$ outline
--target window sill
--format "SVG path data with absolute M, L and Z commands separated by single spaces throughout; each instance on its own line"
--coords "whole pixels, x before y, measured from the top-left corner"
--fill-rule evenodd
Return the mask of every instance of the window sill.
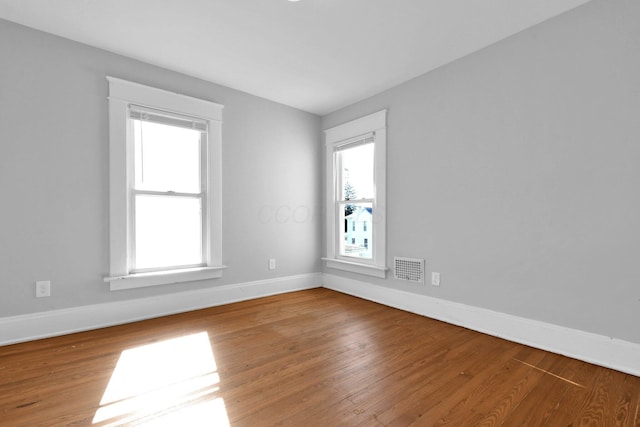
M 204 280 L 222 277 L 222 270 L 228 267 L 223 266 L 215 266 L 185 269 L 133 274 L 118 276 L 105 277 L 104 281 L 109 283 L 111 291 L 130 289 L 153 286 L 193 281 Z
M 322 258 L 322 260 L 326 262 L 326 266 L 329 268 L 337 269 L 366 275 L 385 279 L 388 268 L 386 267 L 341 260 L 333 258 Z

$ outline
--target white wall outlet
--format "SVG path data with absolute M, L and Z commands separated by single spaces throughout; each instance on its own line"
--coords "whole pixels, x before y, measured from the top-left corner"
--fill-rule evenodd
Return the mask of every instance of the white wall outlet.
M 275 270 L 276 268 L 276 260 L 272 258 L 273 259 L 269 259 L 269 270 Z
M 36 296 L 37 298 L 44 297 L 49 297 L 51 294 L 51 282 L 49 281 L 36 281 Z
M 431 284 L 434 286 L 440 286 L 440 273 L 438 272 L 432 272 L 431 275 Z

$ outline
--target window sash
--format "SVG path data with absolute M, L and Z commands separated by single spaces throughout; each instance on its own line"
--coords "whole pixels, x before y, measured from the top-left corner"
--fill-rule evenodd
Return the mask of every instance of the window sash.
M 370 256 L 362 256 L 357 252 L 349 254 L 345 245 L 348 240 L 348 236 L 361 231 L 355 220 L 350 227 L 347 223 L 347 219 L 345 215 L 345 207 L 350 204 L 358 206 L 361 209 L 371 208 L 371 221 L 375 222 L 375 204 L 372 198 L 366 200 L 360 200 L 353 202 L 338 202 L 337 205 L 338 206 L 336 230 L 336 254 L 337 258 L 345 260 L 367 263 L 374 263 L 374 254 L 372 251 Z M 368 251 L 375 242 L 375 228 L 368 231 L 366 229 L 361 232 L 366 232 L 371 234 L 369 239 L 367 239 L 368 245 L 363 247 Z M 352 237 L 351 244 L 354 244 Z
M 130 229 L 130 236 L 129 240 L 130 244 L 129 255 L 130 274 L 172 270 L 190 268 L 201 267 L 207 265 L 207 246 L 206 235 L 207 231 L 206 216 L 206 195 L 202 193 L 198 194 L 166 192 L 159 192 L 143 190 L 131 190 L 131 199 L 130 203 L 131 207 L 129 231 Z M 200 217 L 200 228 L 201 232 L 200 241 L 200 252 L 201 262 L 193 264 L 172 264 L 149 268 L 138 268 L 136 260 L 137 249 L 136 244 L 136 222 L 137 216 L 136 212 L 137 200 L 137 195 L 159 196 L 163 197 L 181 199 L 179 198 L 199 199 L 201 208 Z
M 345 191 L 343 187 L 344 177 L 344 168 L 342 162 L 341 152 L 344 151 L 361 146 L 370 144 L 373 145 L 375 153 L 375 133 L 372 133 L 365 136 L 361 136 L 347 141 L 338 146 L 334 147 L 334 173 L 336 180 L 336 189 L 335 196 L 338 201 L 352 201 L 375 200 L 375 154 L 373 160 L 374 164 L 373 183 L 374 198 L 368 199 L 364 198 L 348 199 L 345 198 Z
M 129 171 L 134 178 L 131 184 L 131 188 L 136 189 L 136 154 L 135 147 L 136 135 L 134 135 L 134 121 L 140 122 L 140 127 L 145 122 L 178 128 L 199 131 L 199 167 L 200 173 L 198 186 L 201 193 L 206 193 L 207 174 L 206 169 L 207 165 L 208 127 L 206 123 L 202 123 L 196 118 L 189 118 L 185 116 L 153 109 L 144 108 L 131 104 L 128 108 L 129 113 L 127 123 L 127 139 L 132 143 L 128 145 L 128 150 L 132 150 L 129 154 L 133 160 L 132 169 Z M 151 186 L 145 185 L 146 190 L 156 190 Z M 144 154 L 144 150 L 141 155 L 141 160 L 143 160 Z

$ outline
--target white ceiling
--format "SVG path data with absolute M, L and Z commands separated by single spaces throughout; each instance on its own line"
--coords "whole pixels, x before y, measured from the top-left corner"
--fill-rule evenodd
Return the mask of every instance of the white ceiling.
M 404 82 L 589 1 L 585 0 L 302 0 L 298 2 L 277 0 L 0 0 L 0 17 L 37 29 L 246 92 L 320 115 L 326 114 Z

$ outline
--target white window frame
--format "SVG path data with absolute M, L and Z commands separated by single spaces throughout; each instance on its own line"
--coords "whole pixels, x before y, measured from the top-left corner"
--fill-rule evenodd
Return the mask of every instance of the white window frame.
M 325 130 L 325 147 L 326 229 L 327 255 L 323 259 L 327 267 L 381 278 L 385 278 L 388 269 L 386 265 L 386 122 L 387 110 L 386 109 Z M 339 172 L 335 154 L 339 148 L 370 136 L 374 136 L 374 188 L 373 209 L 372 232 L 373 250 L 371 259 L 363 259 L 341 256 L 339 248 L 340 242 L 340 228 L 344 224 L 337 224 L 340 220 L 339 203 L 343 191 L 339 182 Z
M 221 145 L 222 105 L 211 102 L 112 77 L 107 77 L 109 85 L 109 117 L 110 227 L 110 269 L 109 276 L 103 279 L 110 284 L 110 291 L 218 278 L 222 276 L 222 270 L 227 267 L 222 264 L 221 165 Z M 207 127 L 206 167 L 205 181 L 203 186 L 206 190 L 204 197 L 206 203 L 203 233 L 204 237 L 204 266 L 147 272 L 132 273 L 131 228 L 133 209 L 131 196 L 133 177 L 133 141 L 130 137 L 129 108 L 133 105 L 144 107 L 175 114 L 205 120 Z

